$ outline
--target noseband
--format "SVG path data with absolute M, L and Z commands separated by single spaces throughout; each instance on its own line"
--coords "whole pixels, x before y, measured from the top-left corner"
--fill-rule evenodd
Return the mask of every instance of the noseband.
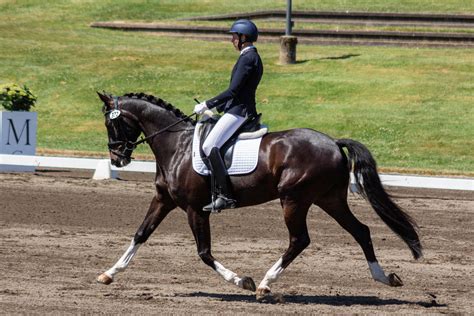
M 193 113 L 158 131 L 152 134 L 137 141 L 132 141 L 128 140 L 126 133 L 123 132 L 123 123 L 122 114 L 128 117 L 137 123 L 140 127 L 143 132 L 143 129 L 137 117 L 131 113 L 123 109 L 119 106 L 118 97 L 114 97 L 114 108 L 104 113 L 105 116 L 109 115 L 109 118 L 115 126 L 118 131 L 119 135 L 123 140 L 112 141 L 108 143 L 109 152 L 110 152 L 122 158 L 127 158 L 134 159 L 131 156 L 131 152 L 139 145 L 145 142 L 166 131 L 170 128 L 188 119 L 197 114 Z M 118 149 L 123 148 L 121 152 Z M 130 155 L 126 154 L 130 151 Z
M 108 142 L 109 153 L 110 152 L 122 158 L 129 158 L 134 159 L 131 157 L 131 153 L 137 146 L 136 144 L 128 139 L 127 135 L 124 131 L 123 124 L 123 114 L 128 113 L 125 115 L 132 119 L 138 123 L 138 119 L 134 115 L 130 113 L 125 111 L 119 106 L 118 97 L 114 97 L 113 100 L 114 100 L 113 107 L 111 110 L 105 112 L 103 116 L 108 116 L 110 120 L 118 132 L 118 135 L 120 140 Z M 127 152 L 130 152 L 130 155 L 127 155 Z M 123 149 L 120 151 L 118 150 Z

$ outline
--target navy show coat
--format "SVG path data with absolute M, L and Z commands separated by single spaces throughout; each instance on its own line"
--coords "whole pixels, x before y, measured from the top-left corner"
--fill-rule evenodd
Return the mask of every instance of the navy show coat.
M 209 109 L 216 107 L 219 112 L 230 113 L 245 117 L 257 115 L 256 108 L 255 94 L 263 73 L 263 65 L 260 57 L 255 47 L 250 47 L 241 54 L 233 68 L 229 86 L 228 89 L 213 98 L 205 102 Z

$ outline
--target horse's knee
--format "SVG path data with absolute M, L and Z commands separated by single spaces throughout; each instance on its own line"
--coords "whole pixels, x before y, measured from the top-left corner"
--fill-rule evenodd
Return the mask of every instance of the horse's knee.
M 307 235 L 305 236 L 304 236 L 300 239 L 301 247 L 304 249 L 310 245 L 311 241 L 309 236 Z
M 358 239 L 359 242 L 367 243 L 371 243 L 371 236 L 369 227 L 364 224 L 361 224 L 358 236 L 354 236 Z
M 309 246 L 311 242 L 310 238 L 309 237 L 308 235 L 305 239 L 304 244 L 304 246 L 305 248 Z
M 301 235 L 297 237 L 292 238 L 291 242 L 293 245 L 294 246 L 301 250 L 302 250 L 309 246 L 311 241 L 309 236 L 305 234 L 306 235 Z

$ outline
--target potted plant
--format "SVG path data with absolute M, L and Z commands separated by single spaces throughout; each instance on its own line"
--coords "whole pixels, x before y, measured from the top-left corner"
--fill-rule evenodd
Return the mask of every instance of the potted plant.
M 15 84 L 5 84 L 0 86 L 0 104 L 3 109 L 0 112 L 0 154 L 35 155 L 36 145 L 37 116 L 37 112 L 29 112 L 31 108 L 35 105 L 37 98 L 26 85 L 22 86 Z M 28 171 L 33 171 L 36 169 L 31 166 L 17 166 L 0 164 L 0 171 L 13 171 L 17 172 Z

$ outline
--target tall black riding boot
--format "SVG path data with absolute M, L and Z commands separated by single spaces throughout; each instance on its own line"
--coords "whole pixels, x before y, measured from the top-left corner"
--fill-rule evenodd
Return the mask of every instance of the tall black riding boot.
M 223 209 L 235 208 L 236 201 L 232 199 L 228 184 L 228 177 L 226 168 L 219 151 L 220 148 L 214 147 L 208 157 L 208 160 L 211 166 L 211 175 L 214 179 L 215 183 L 217 184 L 218 190 L 217 198 L 203 208 L 204 211 L 219 211 Z

